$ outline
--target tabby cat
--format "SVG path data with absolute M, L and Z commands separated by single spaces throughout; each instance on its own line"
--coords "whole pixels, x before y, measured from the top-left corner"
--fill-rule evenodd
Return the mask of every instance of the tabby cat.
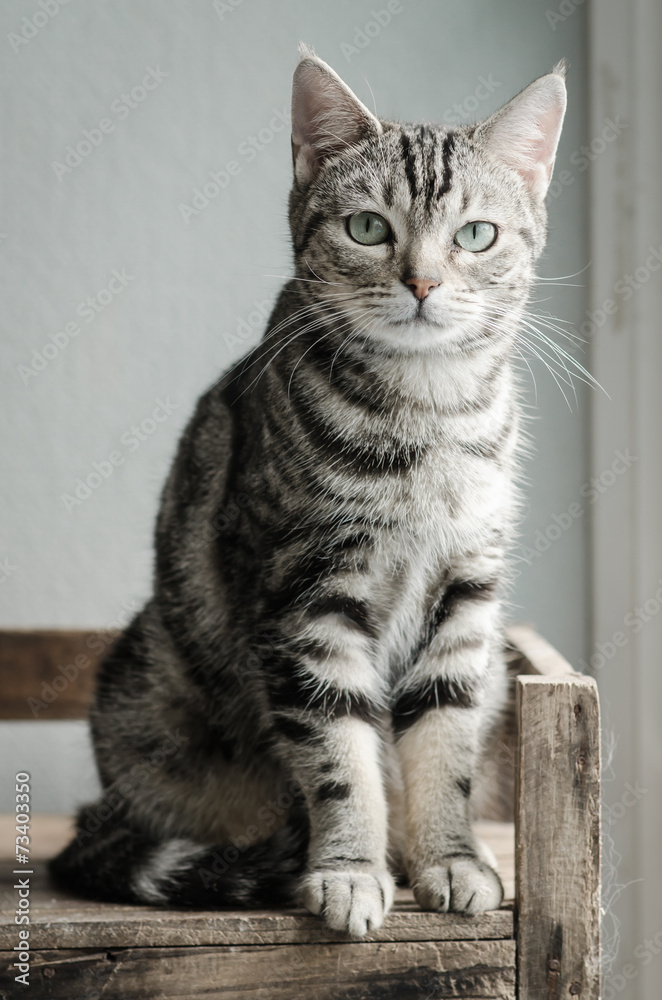
M 299 901 L 333 928 L 359 937 L 380 926 L 392 902 L 395 875 L 406 875 L 421 908 L 472 914 L 500 906 L 502 884 L 472 832 L 469 813 L 472 782 L 485 741 L 504 701 L 502 614 L 507 551 L 517 517 L 518 394 L 513 362 L 518 329 L 546 236 L 545 199 L 565 110 L 564 64 L 537 80 L 484 122 L 460 128 L 381 121 L 366 108 L 328 65 L 304 48 L 293 83 L 293 185 L 289 203 L 296 275 L 282 288 L 262 342 L 203 396 L 180 444 L 157 518 L 155 592 L 100 667 L 91 725 L 104 798 L 80 811 L 75 840 L 50 864 L 53 876 L 79 893 L 100 899 L 194 907 L 279 905 Z

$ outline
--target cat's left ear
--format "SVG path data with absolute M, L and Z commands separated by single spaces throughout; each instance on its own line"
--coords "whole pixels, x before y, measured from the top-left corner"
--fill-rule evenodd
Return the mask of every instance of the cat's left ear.
M 476 129 L 475 139 L 484 143 L 486 149 L 501 160 L 518 171 L 536 200 L 542 202 L 549 186 L 567 103 L 565 80 L 566 65 L 563 61 L 556 65 L 551 73 L 537 79 Z
M 307 184 L 315 177 L 326 159 L 357 143 L 368 135 L 378 136 L 382 131 L 381 123 L 362 103 L 334 71 L 305 46 L 300 45 L 300 61 L 294 74 L 292 102 L 292 149 L 295 178 L 302 184 Z

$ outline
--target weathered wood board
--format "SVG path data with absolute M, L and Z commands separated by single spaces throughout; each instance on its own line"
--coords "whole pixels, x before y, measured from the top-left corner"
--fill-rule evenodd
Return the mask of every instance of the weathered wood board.
M 390 998 L 462 997 L 466 1000 L 514 998 L 515 950 L 512 904 L 475 918 L 421 912 L 409 890 L 398 889 L 396 903 L 381 929 L 359 943 L 327 929 L 320 920 L 299 909 L 272 911 L 184 911 L 94 903 L 77 899 L 51 886 L 42 860 L 34 860 L 30 882 L 30 922 L 31 967 L 29 996 L 103 999 L 221 997 L 225 1000 L 269 997 L 275 1000 Z M 18 996 L 12 965 L 17 935 L 14 914 L 16 903 L 14 865 L 9 857 L 0 864 L 0 999 Z M 67 841 L 71 825 L 70 817 L 32 817 L 32 858 L 52 856 Z M 512 893 L 514 834 L 513 824 L 479 823 L 477 832 L 493 848 Z M 0 841 L 9 847 L 13 827 L 13 817 L 0 817 Z
M 578 996 L 582 1000 L 600 1000 L 600 721 L 596 681 L 578 674 L 561 677 L 520 677 L 517 682 L 519 730 L 526 738 L 520 739 L 516 819 L 516 853 L 518 925 L 518 984 L 522 1000 L 543 1000 Z
M 349 939 L 343 934 L 329 930 L 322 922 L 302 909 L 278 910 L 250 910 L 190 911 L 96 903 L 65 896 L 58 890 L 48 889 L 42 865 L 32 877 L 30 939 L 31 947 L 41 949 L 68 948 L 116 948 L 136 946 L 155 947 L 201 945 L 345 943 Z M 514 937 L 512 908 L 507 906 L 473 918 L 447 914 L 426 913 L 418 909 L 409 890 L 398 890 L 396 904 L 380 929 L 372 933 L 367 940 L 381 942 L 509 939 Z M 0 921 L 0 949 L 11 949 L 17 942 L 17 929 L 12 918 L 17 899 L 11 892 L 11 881 L 4 879 L 1 896 L 4 905 Z
M 100 658 L 111 646 L 118 633 L 105 631 L 28 629 L 22 630 L 0 630 L 0 719 L 31 720 L 81 719 L 87 717 L 94 687 L 96 669 Z
M 35 874 L 31 879 L 31 921 L 34 946 L 39 948 L 124 946 L 150 944 L 157 946 L 201 944 L 261 944 L 307 940 L 318 942 L 340 940 L 340 936 L 324 929 L 320 921 L 302 910 L 276 911 L 182 911 L 83 901 L 52 885 L 46 874 L 44 860 L 53 856 L 69 841 L 73 821 L 67 816 L 35 814 L 31 823 L 31 857 Z M 495 854 L 506 893 L 506 904 L 499 910 L 473 918 L 425 913 L 419 909 L 409 890 L 399 889 L 396 894 L 396 904 L 384 927 L 374 934 L 373 940 L 468 940 L 513 937 L 514 859 L 514 825 L 509 823 L 481 822 L 476 824 L 476 832 Z M 16 895 L 12 888 L 14 865 L 9 855 L 14 832 L 14 817 L 0 814 L 0 948 L 13 947 L 15 934 L 13 919 Z M 251 927 L 256 937 L 246 937 Z
M 548 677 L 553 677 L 576 673 L 571 665 L 559 652 L 530 626 L 522 624 L 510 625 L 507 631 L 508 640 L 520 655 L 520 662 L 519 669 L 522 674 L 537 674 Z
M 193 1000 L 198 997 L 217 997 L 223 1000 L 349 1000 L 410 1000 L 462 997 L 466 1000 L 515 1000 L 515 941 L 361 943 L 259 946 L 167 948 L 134 948 L 117 951 L 71 950 L 33 952 L 31 982 L 25 995 L 56 1000 L 144 1000 L 148 997 L 171 1000 Z M 6 953 L 0 953 L 0 997 L 17 996 L 19 987 L 14 987 Z
M 342 942 L 347 938 L 327 929 L 321 921 L 301 909 L 273 911 L 186 911 L 83 901 L 52 885 L 47 875 L 43 861 L 33 860 L 30 882 L 31 947 L 41 949 L 248 945 Z M 483 940 L 512 938 L 514 933 L 512 912 L 514 832 L 513 824 L 481 823 L 476 829 L 496 855 L 508 893 L 508 903 L 499 910 L 471 918 L 447 914 L 426 913 L 420 910 L 409 890 L 398 889 L 395 905 L 382 928 L 372 934 L 368 940 L 385 942 L 406 941 Z M 35 859 L 52 857 L 68 840 L 71 824 L 69 817 L 33 816 L 31 832 L 31 856 Z M 11 949 L 16 944 L 14 863 L 8 858 L 0 863 L 0 949 Z M 3 816 L 0 820 L 0 841 L 8 853 L 13 827 L 13 817 Z

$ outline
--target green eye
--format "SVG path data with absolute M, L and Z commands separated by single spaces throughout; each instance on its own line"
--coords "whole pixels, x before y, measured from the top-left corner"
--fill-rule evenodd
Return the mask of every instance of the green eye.
M 387 221 L 379 215 L 371 212 L 362 212 L 350 217 L 348 221 L 348 231 L 353 240 L 361 244 L 368 245 L 376 245 L 386 242 L 392 233 Z
M 493 245 L 497 236 L 497 227 L 491 223 L 483 221 L 477 221 L 465 225 L 456 233 L 454 242 L 462 248 L 471 252 L 479 252 L 487 249 Z

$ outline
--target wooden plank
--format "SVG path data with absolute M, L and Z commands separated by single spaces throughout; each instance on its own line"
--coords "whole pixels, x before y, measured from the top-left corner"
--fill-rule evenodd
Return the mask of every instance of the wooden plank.
M 548 676 L 562 676 L 575 673 L 571 665 L 553 646 L 540 636 L 532 626 L 519 624 L 509 626 L 506 631 L 507 639 L 516 650 L 520 653 L 522 661 L 519 668 L 521 673 Z
M 302 910 L 280 911 L 160 911 L 144 907 L 124 908 L 79 902 L 77 907 L 52 911 L 49 920 L 43 910 L 31 922 L 30 942 L 37 949 L 97 948 L 203 946 L 255 944 L 279 945 L 347 942 L 347 936 L 328 929 L 321 920 Z M 444 914 L 423 913 L 407 898 L 401 900 L 387 917 L 382 928 L 370 934 L 366 940 L 374 942 L 471 941 L 514 940 L 512 909 L 502 909 L 473 918 Z M 0 948 L 12 949 L 19 940 L 13 919 L 1 927 Z
M 110 647 L 117 635 L 117 631 L 47 630 L 0 630 L 0 688 L 2 695 L 0 702 L 0 719 L 28 720 L 43 719 L 81 719 L 87 717 L 94 687 L 94 678 L 98 662 Z
M 520 729 L 518 783 L 516 802 L 516 861 L 519 995 L 522 1000 L 546 1000 L 576 996 L 584 1000 L 599 1000 L 600 918 L 600 722 L 597 689 L 594 679 L 578 675 L 561 677 L 519 677 L 517 687 L 517 707 Z
M 114 947 L 258 944 L 341 941 L 344 937 L 325 928 L 321 921 L 302 910 L 276 911 L 185 911 L 82 901 L 52 885 L 45 870 L 44 860 L 52 856 L 67 843 L 71 832 L 71 818 L 67 816 L 36 816 L 31 819 L 31 867 L 34 872 L 30 879 L 31 941 L 34 948 L 109 948 Z M 370 938 L 375 941 L 474 940 L 512 938 L 514 933 L 512 906 L 509 902 L 499 910 L 474 918 L 421 912 L 408 889 L 397 891 L 396 904 L 383 927 Z M 509 901 L 514 893 L 514 828 L 512 824 L 478 823 L 475 831 L 495 852 Z M 12 859 L 8 857 L 0 863 L 0 948 L 12 949 L 17 940 L 14 913 L 16 902 Z M 0 816 L 0 842 L 8 849 L 13 840 L 15 821 L 11 815 Z
M 347 941 L 347 936 L 328 929 L 321 920 L 301 909 L 265 910 L 185 911 L 84 901 L 64 893 L 49 883 L 43 863 L 36 863 L 30 878 L 30 940 L 33 948 L 42 949 L 187 946 L 191 945 L 302 944 Z M 512 906 L 472 917 L 422 912 L 407 889 L 399 889 L 396 903 L 382 927 L 366 940 L 381 942 L 512 939 L 514 935 Z M 18 896 L 12 888 L 16 879 L 6 867 L 1 886 L 0 949 L 12 949 L 18 940 L 14 916 Z
M 276 911 L 184 911 L 83 901 L 54 886 L 48 878 L 43 861 L 58 852 L 70 839 L 72 820 L 67 816 L 45 816 L 34 814 L 30 826 L 32 874 L 30 882 L 31 921 L 31 940 L 35 948 L 95 948 L 99 947 L 217 945 L 344 941 L 343 936 L 327 930 L 320 920 L 302 910 Z M 384 926 L 370 938 L 375 941 L 466 940 L 512 938 L 514 934 L 512 903 L 514 892 L 514 828 L 512 824 L 477 823 L 476 833 L 494 852 L 506 891 L 506 904 L 499 910 L 473 918 L 421 912 L 408 889 L 398 889 L 395 906 Z M 0 948 L 12 948 L 16 942 L 14 915 L 16 903 L 12 859 L 8 857 L 0 863 Z M 13 839 L 15 822 L 12 816 L 4 815 L 0 817 L 0 842 L 8 852 Z
M 134 948 L 110 952 L 81 950 L 33 951 L 31 957 L 30 989 L 25 993 L 55 1000 L 69 1000 L 73 997 L 110 1000 L 193 1000 L 197 997 L 218 997 L 227 1000 L 300 1000 L 311 997 L 321 1000 L 408 1000 L 461 997 L 465 1000 L 515 1000 L 515 941 L 489 941 L 476 943 L 456 942 L 314 944 L 303 946 L 282 946 L 207 948 Z M 13 979 L 13 954 L 4 951 L 0 955 L 0 989 L 2 997 L 19 995 Z

